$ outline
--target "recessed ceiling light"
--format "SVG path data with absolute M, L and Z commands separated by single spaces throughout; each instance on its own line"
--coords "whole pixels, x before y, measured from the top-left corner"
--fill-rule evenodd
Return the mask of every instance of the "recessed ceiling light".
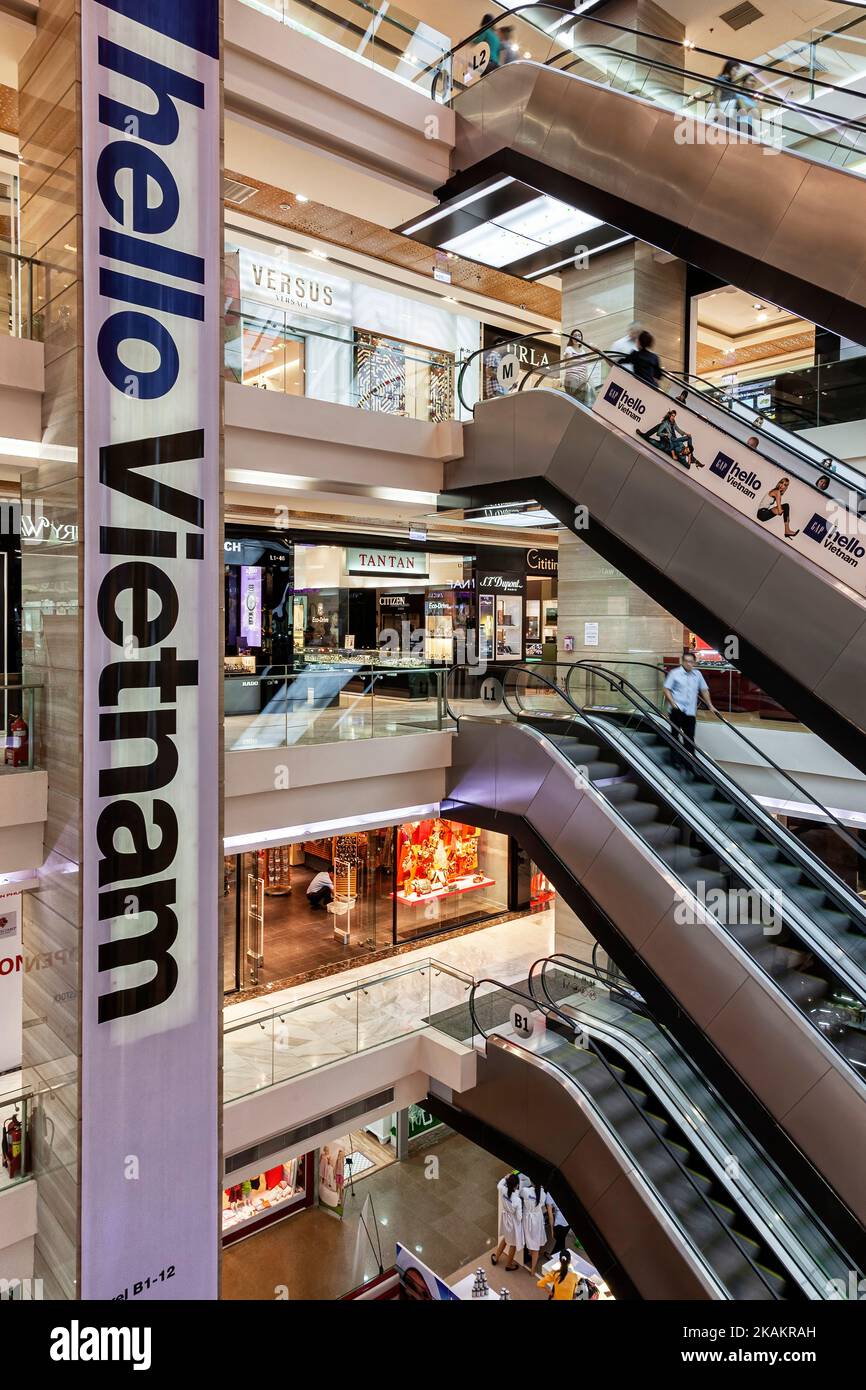
M 325 261 L 329 259 L 328 255 L 318 250 L 311 250 L 308 254 L 313 258 Z
M 764 306 L 761 302 L 753 302 L 753 308 L 758 311 L 763 310 Z
M 310 200 L 308 196 L 300 193 L 295 193 L 295 198 L 296 202 L 301 203 L 308 203 Z

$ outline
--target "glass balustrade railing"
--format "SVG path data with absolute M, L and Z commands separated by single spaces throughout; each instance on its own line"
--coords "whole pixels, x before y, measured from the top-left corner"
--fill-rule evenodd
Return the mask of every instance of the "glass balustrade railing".
M 692 383 L 699 390 L 701 381 L 732 409 L 753 410 L 755 419 L 770 421 L 782 430 L 795 433 L 827 426 L 866 420 L 866 357 L 858 349 L 853 353 L 847 353 L 835 361 L 775 368 L 767 374 L 729 384 L 724 382 L 711 384 L 704 379 L 691 377 Z
M 331 0 L 325 5 L 312 0 L 243 0 L 244 4 L 328 46 L 349 54 L 354 60 L 387 73 L 391 77 L 408 85 L 415 85 L 419 72 L 434 70 L 447 53 L 450 43 L 448 37 L 426 22 L 395 6 L 370 3 L 365 0 Z
M 449 1036 L 455 1036 L 455 1020 L 460 1020 L 460 1040 L 475 1046 L 468 1004 L 473 978 L 442 962 L 428 958 L 420 963 L 357 980 L 322 994 L 229 1021 L 223 1030 L 224 1102 L 235 1100 L 436 1025 L 437 1016 L 450 1023 Z
M 271 667 L 261 672 L 241 672 L 224 675 L 224 737 L 226 751 L 304 746 L 398 736 L 440 730 L 446 727 L 445 689 L 446 671 L 440 667 L 409 665 L 379 670 L 345 659 L 298 670 Z
M 32 1177 L 29 1151 L 32 1095 L 18 1090 L 0 1095 L 0 1134 L 2 1138 L 2 1157 L 0 1161 L 0 1198 L 6 1189 Z
M 866 101 L 858 92 L 795 71 L 753 62 L 732 62 L 724 54 L 625 27 L 591 16 L 580 18 L 553 5 L 526 5 L 474 32 L 443 59 L 430 87 L 437 100 L 459 105 L 460 96 L 490 71 L 514 61 L 529 60 L 650 101 L 683 118 L 682 143 L 729 143 L 756 139 L 778 149 L 792 149 L 812 159 L 862 175 L 866 170 Z M 418 79 L 426 89 L 430 74 L 423 72 Z
M 58 271 L 53 275 L 49 266 L 15 251 L 7 244 L 0 243 L 0 335 L 41 340 L 44 333 L 46 314 L 50 313 L 49 296 L 59 295 L 73 277 L 67 272 Z
M 32 770 L 36 765 L 37 733 L 37 700 L 41 685 L 11 681 L 7 683 L 0 683 L 0 717 L 2 721 L 2 760 L 0 764 L 0 774 L 13 774 L 17 771 Z
M 308 327 L 298 315 L 249 301 L 227 309 L 224 321 L 224 379 L 259 389 L 357 407 L 363 410 L 434 423 L 460 418 L 455 392 L 455 374 L 463 359 L 451 353 L 422 348 L 385 334 L 357 331 L 327 333 Z

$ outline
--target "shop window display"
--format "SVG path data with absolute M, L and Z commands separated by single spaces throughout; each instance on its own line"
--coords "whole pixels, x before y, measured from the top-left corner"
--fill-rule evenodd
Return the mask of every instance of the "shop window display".
M 507 837 L 449 820 L 431 818 L 399 826 L 397 834 L 396 932 L 398 940 L 406 940 L 505 909 L 507 902 Z
M 260 1174 L 224 1189 L 222 1207 L 222 1230 L 224 1243 L 228 1244 L 310 1204 L 311 1196 L 308 1190 L 310 1159 L 310 1155 L 298 1157 L 275 1166 Z

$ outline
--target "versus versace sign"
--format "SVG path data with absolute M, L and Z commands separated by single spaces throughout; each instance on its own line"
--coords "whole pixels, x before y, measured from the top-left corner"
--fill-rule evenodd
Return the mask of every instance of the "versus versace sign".
M 221 250 L 219 0 L 85 0 L 82 11 L 85 550 L 83 888 L 82 1111 L 82 1298 L 215 1299 L 218 1253 L 219 787 L 214 745 L 218 732 Z
M 348 280 L 321 273 L 317 270 L 315 260 L 306 266 L 290 263 L 283 259 L 259 255 L 242 248 L 239 253 L 239 283 L 242 298 L 251 298 L 267 304 L 293 309 L 315 316 L 348 322 L 352 320 L 351 284 Z
M 722 431 L 663 392 L 645 384 L 619 367 L 612 371 L 603 392 L 598 394 L 592 410 L 633 438 L 637 437 L 662 453 L 674 468 L 689 465 L 689 475 L 695 484 L 708 491 L 793 550 L 861 594 L 866 593 L 866 527 L 844 503 L 785 470 L 785 466 Z M 684 441 L 685 435 L 691 437 L 691 450 Z

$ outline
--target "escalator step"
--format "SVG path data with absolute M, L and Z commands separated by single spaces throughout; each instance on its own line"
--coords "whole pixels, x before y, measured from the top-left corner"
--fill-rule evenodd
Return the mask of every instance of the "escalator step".
M 618 808 L 624 819 L 634 826 L 641 826 L 650 825 L 658 820 L 661 808 L 657 804 L 646 802 L 635 802 Z
M 585 764 L 587 773 L 591 781 L 595 782 L 612 778 L 619 776 L 623 770 L 619 764 L 611 761 L 589 761 Z
M 598 759 L 601 751 L 597 745 L 586 744 L 575 738 L 565 735 L 554 736 L 552 740 L 569 759 L 577 764 L 586 764 Z
M 637 783 L 626 781 L 616 783 L 605 788 L 605 798 L 614 804 L 620 805 L 631 802 L 637 802 L 640 795 L 640 789 Z
M 652 823 L 647 823 L 642 829 L 643 838 L 653 846 L 659 846 L 678 842 L 681 836 L 681 828 L 675 824 L 668 824 L 660 821 Z

